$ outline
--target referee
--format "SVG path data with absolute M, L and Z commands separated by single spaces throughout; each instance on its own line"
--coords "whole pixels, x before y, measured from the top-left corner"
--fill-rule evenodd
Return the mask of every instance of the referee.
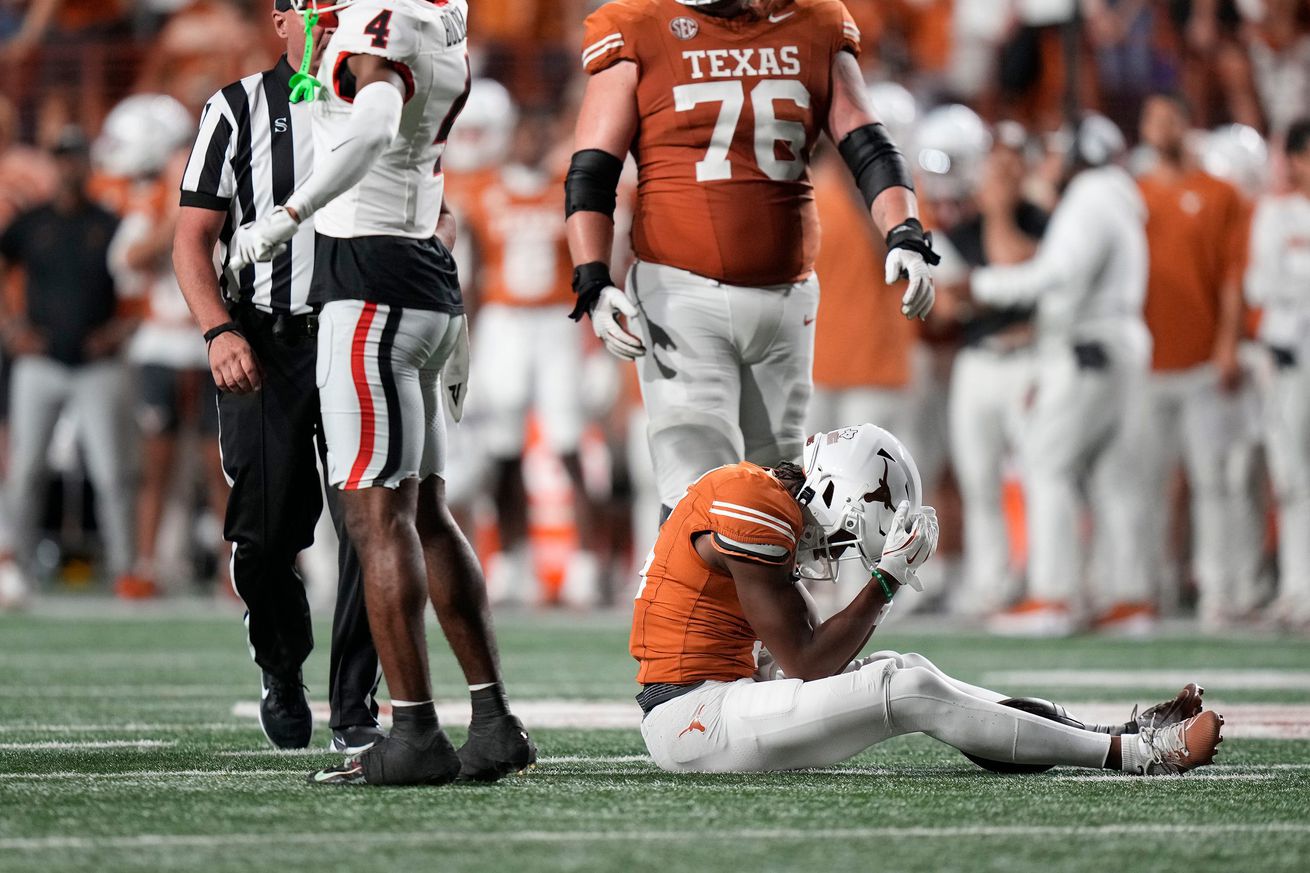
M 322 501 L 314 454 L 324 452 L 315 372 L 317 307 L 308 300 L 314 261 L 313 223 L 306 220 L 281 256 L 234 273 L 226 267 L 216 276 L 215 245 L 225 266 L 233 230 L 268 213 L 310 175 L 313 164 L 310 103 L 289 104 L 289 83 L 294 71 L 287 58 L 301 59 L 305 40 L 302 20 L 289 0 L 273 0 L 272 24 L 288 50 L 275 67 L 225 86 L 208 101 L 181 187 L 181 206 L 174 246 L 174 267 L 184 296 L 209 345 L 209 365 L 220 393 L 218 404 L 223 467 L 231 485 L 224 534 L 233 544 L 231 578 L 247 609 L 246 621 L 253 658 L 264 674 L 260 722 L 271 743 L 280 748 L 304 748 L 311 741 L 312 721 L 300 670 L 313 645 L 311 620 L 303 583 L 294 565 L 299 552 L 311 544 Z M 329 506 L 341 542 L 339 586 L 330 657 L 331 748 L 354 754 L 379 738 L 374 697 L 378 681 L 378 660 L 369 631 L 359 564 L 344 529 L 334 489 L 328 488 Z M 316 28 L 314 48 L 323 46 L 326 35 Z

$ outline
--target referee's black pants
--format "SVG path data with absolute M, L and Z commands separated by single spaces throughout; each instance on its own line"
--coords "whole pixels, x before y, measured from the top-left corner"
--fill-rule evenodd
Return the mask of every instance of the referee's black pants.
M 248 306 L 239 306 L 233 314 L 258 360 L 263 376 L 262 389 L 248 394 L 219 394 L 220 443 L 224 470 L 232 484 L 225 521 L 225 538 L 233 543 L 232 581 L 246 607 L 249 642 L 257 665 L 276 676 L 294 677 L 313 648 L 312 623 L 304 585 L 295 565 L 298 554 L 311 544 L 323 501 L 315 460 L 324 452 L 316 377 L 316 345 L 305 316 L 287 320 L 284 331 L 274 333 L 275 318 Z M 344 528 L 344 518 L 335 489 L 328 487 L 329 509 L 340 540 L 338 589 L 330 655 L 331 729 L 376 723 L 379 664 L 369 629 L 360 564 Z

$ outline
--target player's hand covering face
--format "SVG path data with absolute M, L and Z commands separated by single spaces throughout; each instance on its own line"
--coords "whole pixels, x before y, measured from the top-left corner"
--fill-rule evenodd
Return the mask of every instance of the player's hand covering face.
M 926 506 L 916 512 L 911 512 L 909 501 L 901 501 L 897 509 L 878 564 L 878 570 L 892 576 L 898 581 L 919 591 L 923 590 L 917 576 L 917 569 L 923 566 L 936 550 L 939 534 L 939 527 L 934 507 Z

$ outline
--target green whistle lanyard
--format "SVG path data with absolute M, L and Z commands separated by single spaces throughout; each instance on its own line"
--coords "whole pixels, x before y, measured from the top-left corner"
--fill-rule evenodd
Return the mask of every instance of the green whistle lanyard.
M 318 89 L 322 88 L 322 83 L 311 74 L 310 69 L 314 45 L 313 29 L 319 20 L 317 10 L 311 9 L 304 16 L 305 46 L 300 68 L 290 79 L 290 94 L 289 99 L 291 103 L 310 102 L 316 99 Z

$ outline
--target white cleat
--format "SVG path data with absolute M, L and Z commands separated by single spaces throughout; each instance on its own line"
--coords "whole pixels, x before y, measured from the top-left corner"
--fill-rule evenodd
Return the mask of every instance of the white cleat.
M 1190 770 L 1213 763 L 1217 748 L 1222 741 L 1221 729 L 1224 723 L 1223 717 L 1212 711 L 1205 711 L 1188 719 L 1161 728 L 1143 728 L 1136 738 L 1125 734 L 1123 742 L 1124 771 L 1140 775 L 1180 775 Z

